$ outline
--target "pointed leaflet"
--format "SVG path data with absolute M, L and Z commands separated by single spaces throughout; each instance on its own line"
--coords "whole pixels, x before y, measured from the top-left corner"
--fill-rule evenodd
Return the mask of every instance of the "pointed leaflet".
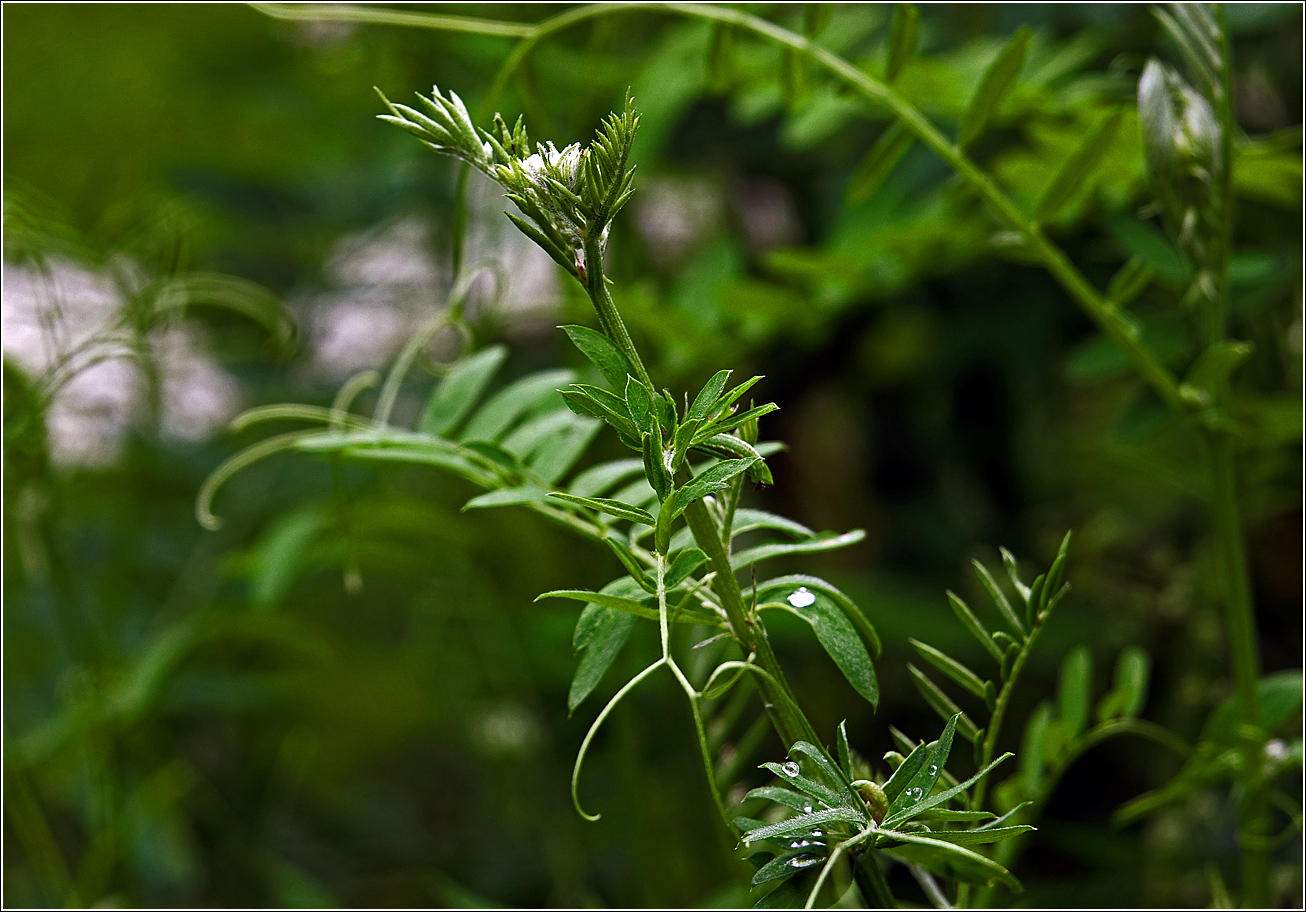
M 710 409 L 719 398 L 732 371 L 728 370 L 721 370 L 716 373 L 704 386 L 693 402 L 687 415 L 687 419 L 703 419 L 707 417 Z
M 702 427 L 696 436 L 694 443 L 700 443 L 718 434 L 727 432 L 767 414 L 779 410 L 779 406 L 774 403 L 767 403 L 717 420 Z
M 756 384 L 763 379 L 762 375 L 757 375 L 739 384 L 719 397 L 709 410 L 708 414 L 709 420 L 714 416 L 720 416 L 722 412 Z
M 958 810 L 935 807 L 920 812 L 917 816 L 926 822 L 935 820 L 951 822 L 960 821 L 978 821 L 983 820 L 992 821 L 998 817 L 995 813 L 987 811 L 980 811 Z
M 854 171 L 845 194 L 845 204 L 850 207 L 859 205 L 871 198 L 913 143 L 915 136 L 899 121 L 895 120 L 883 132 Z
M 896 813 L 891 813 L 881 824 L 886 827 L 892 827 L 913 818 L 923 812 L 932 810 L 963 793 L 983 778 L 998 765 L 1013 756 L 1009 751 L 1000 756 L 968 779 L 917 803 L 909 803 L 907 807 Z
M 850 779 L 853 777 L 853 773 L 851 755 L 848 742 L 846 728 L 846 719 L 840 722 L 837 731 L 837 750 L 839 762 L 846 776 Z
M 949 590 L 946 595 L 953 610 L 957 617 L 972 634 L 999 663 L 1003 660 L 1002 651 L 994 642 L 989 632 L 985 629 L 962 599 Z
M 656 583 L 646 570 L 635 557 L 627 544 L 620 537 L 613 535 L 603 535 L 603 541 L 610 548 L 638 585 L 650 594 L 656 594 Z
M 919 12 L 912 3 L 900 3 L 896 5 L 892 23 L 884 78 L 886 83 L 892 83 L 905 65 L 915 53 L 919 31 Z
M 947 724 L 938 741 L 929 746 L 918 769 L 900 793 L 891 802 L 887 819 L 891 819 L 906 808 L 924 800 L 934 788 L 950 753 L 958 719 L 955 715 Z M 912 751 L 912 757 L 916 756 L 916 751 Z
M 1022 27 L 1003 48 L 985 73 L 966 113 L 963 118 L 957 140 L 957 148 L 964 148 L 980 136 L 1016 81 L 1023 66 L 1031 35 L 1029 27 Z
M 865 536 L 865 530 L 856 529 L 840 535 L 825 533 L 804 541 L 789 543 L 771 543 L 760 545 L 732 555 L 731 564 L 736 571 L 742 570 L 753 564 L 782 555 L 811 553 L 838 549 L 861 541 Z
M 1018 565 L 1015 557 L 1006 547 L 1000 547 L 999 551 L 1010 582 L 1027 604 L 1030 598 L 1031 587 L 1024 584 L 1020 578 Z
M 809 847 L 792 849 L 774 858 L 762 866 L 755 874 L 752 880 L 752 885 L 757 886 L 774 881 L 786 879 L 795 875 L 801 870 L 819 864 L 824 860 L 822 856 L 823 846 L 815 845 Z
M 1022 889 L 1017 879 L 1006 869 L 996 862 L 976 852 L 944 841 L 936 837 L 897 831 L 881 832 L 877 840 L 877 846 L 884 840 L 895 840 L 910 844 L 905 846 L 895 847 L 890 851 L 911 863 L 917 863 L 937 873 L 963 880 L 970 883 L 987 884 L 999 879 L 1016 893 Z
M 537 372 L 522 378 L 495 394 L 469 421 L 460 437 L 461 441 L 500 441 L 519 419 L 532 412 L 543 403 L 556 395 L 555 391 L 574 380 L 574 373 L 568 370 Z
M 571 682 L 568 698 L 568 712 L 573 712 L 595 688 L 627 640 L 635 622 L 635 615 L 594 604 L 588 604 L 580 615 L 573 636 L 573 649 L 583 652 Z M 605 593 L 612 595 L 630 595 L 637 591 L 629 580 L 622 579 L 606 586 Z
M 773 592 L 785 593 L 789 589 L 797 587 L 794 592 L 787 593 L 787 599 L 796 597 L 799 602 L 807 601 L 807 595 L 813 594 L 816 600 L 825 597 L 833 601 L 857 630 L 872 657 L 878 658 L 881 651 L 880 639 L 874 628 L 864 614 L 850 598 L 823 579 L 803 574 L 792 574 L 769 580 L 759 586 L 756 592 L 759 602 L 769 598 Z M 801 593 L 804 588 L 808 593 Z
M 1023 624 L 1015 612 L 1006 596 L 1001 590 L 985 566 L 979 560 L 973 560 L 972 564 L 979 579 L 995 604 L 1011 626 L 1023 638 L 1026 634 Z
M 667 590 L 673 589 L 692 574 L 696 570 L 706 562 L 706 554 L 697 548 L 690 548 L 675 555 L 665 574 L 664 585 Z
M 607 391 L 597 387 L 577 384 L 560 392 L 568 408 L 577 414 L 597 417 L 604 421 L 616 431 L 623 443 L 635 449 L 640 449 L 640 434 L 627 415 L 625 402 Z
M 1121 110 L 1115 110 L 1107 116 L 1062 165 L 1039 200 L 1036 207 L 1036 219 L 1045 222 L 1052 218 L 1075 194 L 1097 168 L 1111 145 L 1121 118 Z
M 646 511 L 612 499 L 578 497 L 570 494 L 558 492 L 551 492 L 547 495 L 551 498 L 634 522 L 654 526 L 656 521 L 653 516 Z
M 714 493 L 724 487 L 730 479 L 743 472 L 752 464 L 753 460 L 748 459 L 725 460 L 701 472 L 674 493 L 663 508 L 670 511 L 670 519 L 677 517 L 696 500 Z
M 936 649 L 920 641 L 909 638 L 909 642 L 913 645 L 923 658 L 958 684 L 973 694 L 983 699 L 985 695 L 985 682 L 966 666 Z
M 633 598 L 588 590 L 553 590 L 539 594 L 534 601 L 550 598 L 562 598 L 585 602 L 628 613 L 634 616 L 655 620 L 659 618 L 658 611 Z
M 904 792 L 908 784 L 912 781 L 923 766 L 933 746 L 922 743 L 912 749 L 890 778 L 882 787 L 887 799 L 892 803 Z
M 797 763 L 782 764 L 767 762 L 761 765 L 791 785 L 830 808 L 835 808 L 843 805 L 843 799 L 835 792 L 823 784 L 802 776 Z
M 428 401 L 418 425 L 419 431 L 438 436 L 444 436 L 463 418 L 475 403 L 506 356 L 508 350 L 503 346 L 492 346 L 457 363 L 441 381 Z
M 761 528 L 773 529 L 787 532 L 799 538 L 815 537 L 815 532 L 809 528 L 785 517 L 759 510 L 744 508 L 738 508 L 735 514 L 733 529 L 735 535 Z
M 744 797 L 744 802 L 756 798 L 771 801 L 801 812 L 809 812 L 813 808 L 811 799 L 794 791 L 774 786 L 763 786 L 749 791 Z
M 652 397 L 647 387 L 641 382 L 632 376 L 627 375 L 623 391 L 629 414 L 636 427 L 642 434 L 651 432 L 649 427 L 652 404 Z
M 998 827 L 986 829 L 941 831 L 932 833 L 930 837 L 956 845 L 986 844 L 996 842 L 1033 831 L 1035 827 L 1028 825 L 1017 825 L 1008 827 Z
M 573 343 L 598 369 L 614 390 L 625 391 L 626 377 L 633 373 L 629 362 L 612 341 L 602 334 L 583 326 L 570 325 L 559 327 L 566 333 Z
M 878 705 L 879 694 L 877 677 L 866 645 L 844 611 L 831 599 L 813 592 L 809 589 L 806 594 L 811 596 L 811 602 L 804 598 L 791 598 L 783 603 L 775 603 L 808 622 L 821 645 L 855 690 L 874 707 Z
M 816 828 L 825 828 L 829 823 L 843 822 L 865 827 L 866 817 L 847 807 L 835 807 L 789 818 L 778 823 L 753 829 L 746 833 L 743 838 L 745 843 L 790 836 L 797 837 L 810 834 Z
M 916 667 L 909 663 L 908 667 L 913 683 L 929 705 L 945 720 L 956 719 L 958 732 L 969 741 L 974 742 L 979 731 L 972 721 L 938 686 Z
M 835 783 L 847 803 L 854 803 L 854 796 L 850 786 L 850 779 L 831 762 L 822 748 L 805 741 L 797 741 L 790 749 L 790 754 L 798 753 L 810 759 L 822 772 L 830 782 Z

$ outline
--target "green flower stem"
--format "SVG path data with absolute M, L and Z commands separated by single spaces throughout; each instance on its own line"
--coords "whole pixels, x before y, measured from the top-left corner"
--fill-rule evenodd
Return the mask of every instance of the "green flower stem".
M 1233 675 L 1243 762 L 1241 784 L 1242 905 L 1251 909 L 1268 906 L 1269 855 L 1265 842 L 1269 831 L 1267 790 L 1262 778 L 1264 732 L 1261 728 L 1258 692 L 1260 665 L 1255 619 L 1248 580 L 1236 485 L 1233 441 L 1227 433 L 1208 429 L 1203 436 L 1211 478 L 1211 507 L 1220 571 L 1221 593 Z
M 607 288 L 607 281 L 603 271 L 603 246 L 600 237 L 602 226 L 596 226 L 586 236 L 584 248 L 586 271 L 585 288 L 598 314 L 603 330 L 617 346 L 636 372 L 636 378 L 650 388 L 654 389 L 649 375 L 633 343 Z

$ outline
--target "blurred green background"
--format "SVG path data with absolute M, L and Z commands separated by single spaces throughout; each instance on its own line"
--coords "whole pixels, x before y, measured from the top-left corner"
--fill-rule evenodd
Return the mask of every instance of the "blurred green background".
M 474 489 L 433 469 L 381 469 L 282 455 L 238 475 L 218 497 L 221 532 L 196 525 L 193 497 L 209 470 L 258 435 L 224 427 L 241 408 L 289 400 L 326 405 L 352 372 L 382 366 L 450 291 L 458 168 L 381 121 L 374 85 L 398 101 L 438 84 L 480 107 L 511 40 L 371 25 L 279 22 L 241 5 L 35 5 L 4 8 L 4 904 L 327 906 L 748 904 L 746 870 L 713 816 L 682 698 L 669 678 L 647 683 L 615 714 L 590 755 L 583 790 L 602 822 L 579 820 L 567 796 L 572 757 L 599 704 L 566 715 L 574 605 L 531 601 L 543 589 L 602 585 L 617 569 L 613 559 L 521 510 L 459 511 Z M 948 611 L 944 588 L 973 594 L 970 558 L 995 562 L 998 544 L 1043 565 L 1072 528 L 1071 594 L 1033 660 L 1016 719 L 1049 691 L 1066 648 L 1089 643 L 1102 682 L 1122 645 L 1142 644 L 1156 663 L 1145 716 L 1190 737 L 1229 688 L 1196 448 L 1056 284 L 1009 246 L 982 207 L 931 153 L 915 147 L 869 199 L 847 199 L 849 178 L 888 120 L 821 77 L 786 81 L 777 50 L 740 37 L 723 66 L 709 67 L 706 24 L 628 11 L 566 30 L 541 44 L 495 105 L 543 139 L 584 141 L 630 85 L 644 117 L 636 151 L 638 192 L 613 233 L 614 294 L 660 383 L 693 389 L 720 366 L 767 375 L 759 394 L 782 405 L 761 433 L 789 444 L 758 503 L 817 529 L 867 529 L 858 547 L 803 563 L 852 593 L 883 635 L 881 712 L 873 716 L 811 640 L 777 629 L 778 650 L 820 732 L 847 718 L 853 746 L 872 759 L 891 749 L 888 724 L 924 737 L 939 727 L 906 676 L 910 635 L 969 660 L 977 650 Z M 922 55 L 900 78 L 902 92 L 941 124 L 954 122 L 999 46 L 1022 23 L 1036 35 L 1021 83 L 975 154 L 1018 201 L 1032 202 L 1086 131 L 1114 108 L 1127 110 L 1103 178 L 1075 198 L 1049 230 L 1100 288 L 1129 256 L 1143 256 L 1159 277 L 1135 307 L 1149 341 L 1180 371 L 1198 350 L 1179 305 L 1186 269 L 1150 211 L 1132 95 L 1145 58 L 1166 50 L 1144 5 L 930 5 L 923 10 Z M 1278 403 L 1259 445 L 1244 453 L 1244 508 L 1265 670 L 1301 667 L 1301 7 L 1295 4 L 1233 4 L 1237 117 L 1257 150 L 1239 168 L 1233 335 L 1257 346 L 1238 382 Z M 1217 789 L 1126 830 L 1108 826 L 1114 808 L 1172 776 L 1177 762 L 1133 741 L 1098 747 L 1071 767 L 1019 869 L 1031 905 L 1207 905 L 1209 865 L 1235 870 L 1234 805 Z M 591 320 L 586 301 L 507 223 L 494 187 L 471 180 L 463 258 L 501 261 L 507 287 L 475 299 L 476 343 L 507 342 L 509 375 L 580 361 L 553 326 Z M 875 73 L 882 59 L 888 7 L 839 5 L 822 41 Z M 604 700 L 657 644 L 644 626 L 599 691 Z M 559 7 L 447 5 L 443 11 L 537 22 Z M 1279 899 L 1300 902 L 1299 837 L 1275 872 Z M 415 415 L 435 380 L 415 371 L 395 414 Z M 745 782 L 780 749 L 769 739 L 743 767 Z M 801 7 L 752 8 L 798 29 Z

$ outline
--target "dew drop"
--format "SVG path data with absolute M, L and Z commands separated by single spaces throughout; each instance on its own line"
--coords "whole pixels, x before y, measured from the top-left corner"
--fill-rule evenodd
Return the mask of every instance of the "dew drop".
M 821 861 L 818 857 L 810 856 L 800 856 L 790 860 L 789 865 L 795 868 L 803 868 L 811 866 Z
M 805 804 L 803 808 L 803 813 L 811 813 L 813 810 L 813 806 L 810 804 Z
M 801 587 L 788 596 L 788 601 L 793 607 L 800 608 L 807 607 L 813 604 L 816 600 L 816 596 L 805 587 Z
M 911 801 L 916 802 L 920 801 L 923 796 L 923 789 L 919 788 L 913 788 L 908 790 L 908 795 Z
M 811 832 L 811 835 L 818 838 L 824 835 L 823 831 L 819 829 L 816 829 Z
M 782 771 L 786 776 L 795 777 L 800 774 L 800 767 L 798 763 L 791 761 L 785 763 L 782 767 Z
M 937 765 L 931 764 L 928 769 L 928 774 L 932 776 L 937 775 L 939 771 Z

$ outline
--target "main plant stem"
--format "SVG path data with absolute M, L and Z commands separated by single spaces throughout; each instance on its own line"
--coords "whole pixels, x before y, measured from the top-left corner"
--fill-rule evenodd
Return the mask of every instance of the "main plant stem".
M 707 556 L 716 575 L 711 585 L 725 611 L 732 636 L 746 652 L 754 654 L 759 665 L 775 683 L 763 678 L 758 681 L 777 731 L 787 746 L 802 739 L 819 745 L 819 738 L 800 708 L 762 628 L 756 624 L 744 599 L 730 561 L 728 542 L 700 499 L 685 510 L 686 520 L 698 546 Z M 648 372 L 610 295 L 603 269 L 603 252 L 599 231 L 590 231 L 585 243 L 585 287 L 599 317 L 601 327 L 628 360 L 638 379 L 653 389 Z

